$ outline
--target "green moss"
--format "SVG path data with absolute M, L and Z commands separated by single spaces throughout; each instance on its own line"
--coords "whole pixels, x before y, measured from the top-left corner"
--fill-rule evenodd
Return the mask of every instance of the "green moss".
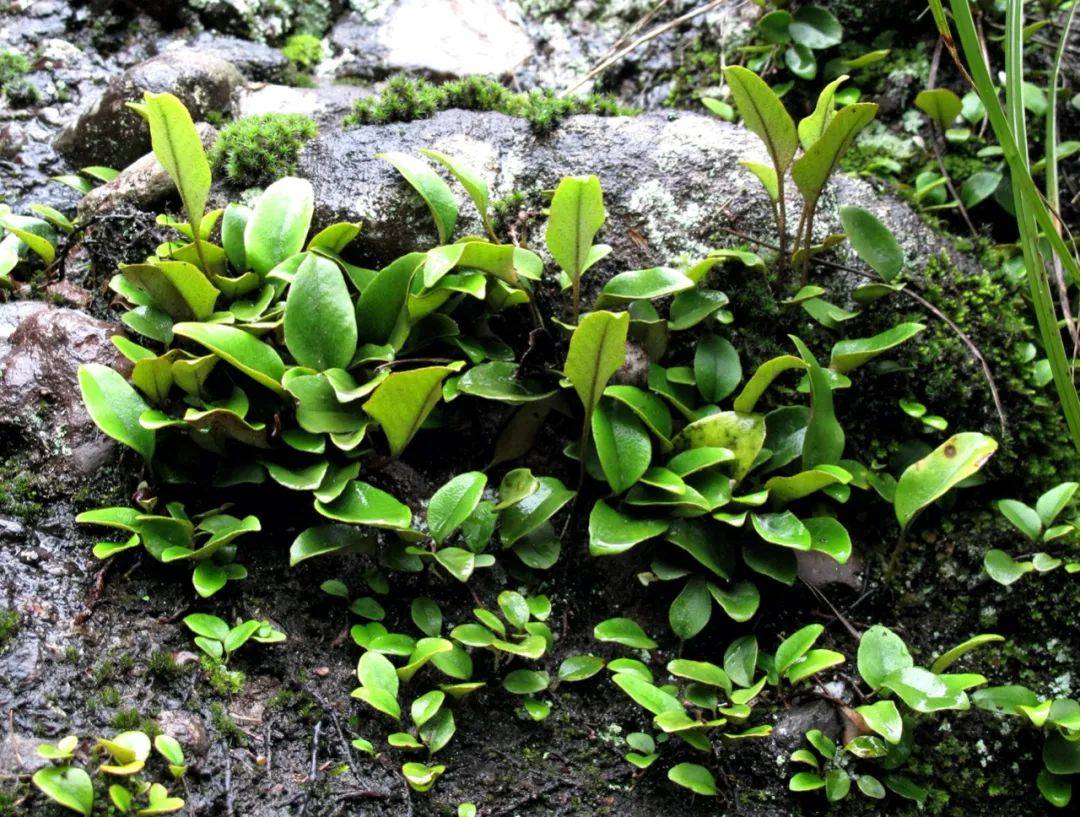
M 536 90 L 525 93 L 515 93 L 492 79 L 475 77 L 439 84 L 398 75 L 389 80 L 381 94 L 357 100 L 353 112 L 344 119 L 345 126 L 414 121 L 431 117 L 438 111 L 452 109 L 498 112 L 527 120 L 537 133 L 546 133 L 556 128 L 563 119 L 573 114 L 593 114 L 603 116 L 633 115 L 638 111 L 621 105 L 613 98 L 601 95 L 562 98 L 549 90 Z
M 185 674 L 185 670 L 176 660 L 173 654 L 165 650 L 159 650 L 152 653 L 148 661 L 148 669 L 150 674 L 159 682 L 166 685 L 173 683 Z
M 26 522 L 32 522 L 40 518 L 44 511 L 43 497 L 37 476 L 22 470 L 16 465 L 10 463 L 0 468 L 0 513 L 6 514 Z
M 233 721 L 226 709 L 222 704 L 215 702 L 210 706 L 211 723 L 215 730 L 221 735 L 236 745 L 243 746 L 247 744 L 247 737 L 237 724 Z
M 219 695 L 227 697 L 239 693 L 242 689 L 246 679 L 244 673 L 240 671 L 231 671 L 222 663 L 207 656 L 203 656 L 200 662 L 203 669 L 207 674 L 207 681 L 213 690 Z
M 317 127 L 314 121 L 304 115 L 269 113 L 243 118 L 223 128 L 211 152 L 211 160 L 215 169 L 224 173 L 231 182 L 239 186 L 262 186 L 294 173 L 298 156 L 304 144 L 316 135 Z
M 30 70 L 30 62 L 24 55 L 12 50 L 2 50 L 0 54 L 0 94 L 7 98 L 13 107 L 21 107 L 32 104 L 40 100 L 41 96 L 39 89 L 24 77 Z
M 282 54 L 300 71 L 311 71 L 324 57 L 324 52 L 320 39 L 310 34 L 294 34 L 288 38 L 284 46 L 280 49 Z
M 123 731 L 139 729 L 143 722 L 142 716 L 136 708 L 125 708 L 117 711 L 113 716 L 110 722 L 110 726 L 115 729 Z
M 0 653 L 2 653 L 10 642 L 15 638 L 21 628 L 22 623 L 20 614 L 16 610 L 4 608 L 0 610 Z

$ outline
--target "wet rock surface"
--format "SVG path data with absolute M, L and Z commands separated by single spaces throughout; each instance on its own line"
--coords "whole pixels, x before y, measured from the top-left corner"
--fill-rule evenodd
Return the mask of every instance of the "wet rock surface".
M 234 112 L 234 95 L 243 80 L 240 72 L 229 62 L 201 51 L 175 49 L 141 63 L 110 82 L 101 96 L 91 102 L 58 136 L 54 144 L 57 151 L 70 160 L 122 169 L 147 152 L 150 146 L 149 129 L 142 117 L 128 107 L 127 103 L 141 100 L 144 93 L 174 93 L 188 108 L 194 120 L 203 120 L 212 115 L 230 117 Z

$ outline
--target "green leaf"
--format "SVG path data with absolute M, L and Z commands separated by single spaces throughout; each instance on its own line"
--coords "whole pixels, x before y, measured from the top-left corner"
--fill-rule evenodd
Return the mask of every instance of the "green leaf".
M 738 163 L 756 176 L 761 183 L 767 194 L 772 201 L 777 201 L 779 197 L 779 183 L 776 170 L 775 168 L 764 164 L 745 160 Z
M 629 618 L 612 618 L 599 623 L 594 629 L 594 638 L 600 641 L 616 643 L 635 649 L 654 649 L 657 645 L 655 641 L 648 637 L 638 624 Z
M 813 80 L 817 75 L 818 66 L 813 51 L 800 43 L 796 43 L 787 47 L 784 52 L 784 60 L 787 67 L 795 76 L 805 80 Z
M 1032 542 L 1037 541 L 1041 536 L 1043 524 L 1040 516 L 1036 510 L 1017 500 L 1007 499 L 997 502 L 997 508 L 1001 514 Z
M 842 456 L 845 443 L 845 433 L 836 418 L 833 402 L 832 389 L 828 377 L 806 345 L 795 336 L 790 336 L 800 355 L 808 367 L 811 398 L 811 410 L 803 442 L 802 460 L 804 469 L 809 469 L 822 464 L 836 464 Z
M 814 111 L 798 123 L 798 136 L 804 150 L 808 149 L 815 142 L 820 138 L 835 114 L 835 104 L 836 90 L 848 77 L 844 74 L 826 85 L 819 94 Z
M 285 307 L 284 322 L 285 344 L 299 365 L 320 371 L 348 367 L 355 353 L 357 338 L 355 311 L 343 276 L 337 264 L 319 255 L 311 253 L 302 262 L 290 287 Z
M 816 50 L 828 48 L 840 44 L 844 31 L 836 18 L 827 10 L 819 6 L 807 5 L 799 8 L 794 14 L 789 29 L 790 35 L 795 42 Z
M 1018 562 L 1006 552 L 998 549 L 990 549 L 984 556 L 984 568 L 989 576 L 996 582 L 1005 586 L 1010 585 L 1018 580 L 1024 575 L 1035 570 L 1033 562 Z
M 712 599 L 704 580 L 698 577 L 690 579 L 672 603 L 669 610 L 669 623 L 673 632 L 682 640 L 693 638 L 708 624 L 712 609 Z
M 859 672 L 864 681 L 874 690 L 879 689 L 887 678 L 894 673 L 914 666 L 914 661 L 904 641 L 890 629 L 881 625 L 874 625 L 864 633 L 860 641 L 857 656 L 857 664 Z
M 825 786 L 826 796 L 829 802 L 837 802 L 844 799 L 850 791 L 851 779 L 850 775 L 843 769 L 839 768 L 832 768 L 827 771 L 825 775 Z
M 346 523 L 398 530 L 407 530 L 411 523 L 411 512 L 408 507 L 386 492 L 359 480 L 351 480 L 338 498 L 326 504 L 316 500 L 315 507 L 318 512 L 329 518 Z
M 356 307 L 358 339 L 360 343 L 386 344 L 394 340 L 395 331 L 403 320 L 409 291 L 414 275 L 425 259 L 424 253 L 410 253 L 397 259 L 379 272 L 363 290 Z
M 563 660 L 558 669 L 558 679 L 562 682 L 579 682 L 594 676 L 604 667 L 604 661 L 599 657 L 587 654 L 570 656 Z
M 694 288 L 694 282 L 685 275 L 677 270 L 665 267 L 652 268 L 628 271 L 615 275 L 605 284 L 597 301 L 597 307 L 637 300 L 648 300 L 670 296 Z
M 447 169 L 465 189 L 478 211 L 485 229 L 494 241 L 494 236 L 489 214 L 489 194 L 487 184 L 476 170 L 459 157 L 451 156 L 432 149 L 420 149 L 420 153 L 437 162 Z
M 789 683 L 795 684 L 824 670 L 844 663 L 845 655 L 835 651 L 824 649 L 812 649 L 794 663 L 784 674 Z
M 733 621 L 744 622 L 752 618 L 760 605 L 760 596 L 756 586 L 749 581 L 740 581 L 728 589 L 709 582 L 708 588 L 713 598 Z
M 505 546 L 510 546 L 539 528 L 573 498 L 575 492 L 566 488 L 559 479 L 551 477 L 539 477 L 539 487 L 526 497 L 502 511 L 500 518 L 500 538 Z
M 1006 641 L 1004 637 L 996 634 L 980 634 L 968 639 L 939 656 L 930 667 L 931 671 L 935 673 L 942 673 L 957 660 L 964 655 L 987 644 Z
M 755 530 L 762 539 L 769 543 L 799 550 L 810 550 L 812 539 L 809 529 L 790 510 L 779 513 L 761 514 L 751 514 L 751 519 Z
M 667 530 L 669 524 L 667 520 L 657 520 L 639 519 L 625 515 L 607 505 L 603 500 L 598 500 L 591 511 L 589 521 L 589 551 L 592 556 L 615 555 L 626 551 L 638 544 L 661 535 Z
M 367 533 L 349 525 L 320 525 L 313 527 L 309 527 L 293 540 L 293 544 L 288 550 L 288 564 L 290 568 L 303 561 L 331 553 L 344 551 L 360 553 L 372 553 L 375 549 L 375 540 Z
M 421 763 L 410 762 L 402 765 L 401 770 L 403 776 L 410 787 L 414 790 L 421 793 L 429 791 L 447 768 L 443 765 L 428 766 Z
M 718 792 L 715 782 L 715 778 L 709 770 L 697 764 L 684 762 L 676 765 L 669 770 L 668 775 L 669 780 L 700 795 L 707 796 L 716 796 Z
M 550 681 L 547 672 L 534 670 L 518 669 L 509 673 L 503 680 L 503 687 L 512 694 L 519 695 L 535 694 L 548 688 Z
M 836 113 L 818 140 L 797 160 L 792 164 L 791 177 L 807 202 L 816 202 L 828 180 L 857 135 L 875 117 L 878 106 L 872 103 L 857 103 L 845 107 Z
M 811 533 L 811 549 L 828 555 L 840 564 L 845 564 L 851 556 L 852 550 L 852 543 L 847 530 L 838 520 L 832 517 L 823 516 L 803 520 L 804 524 Z
M 996 450 L 998 443 L 993 439 L 978 432 L 965 432 L 953 436 L 928 455 L 907 468 L 900 477 L 896 490 L 895 509 L 897 520 L 906 529 L 920 512 L 961 482 L 979 471 Z
M 364 410 L 379 423 L 389 443 L 391 456 L 397 457 L 420 428 L 442 396 L 441 385 L 446 376 L 460 369 L 463 363 L 459 361 L 447 366 L 431 366 L 405 371 L 395 371 L 386 378 L 363 405 Z
M 219 291 L 195 265 L 182 261 L 158 261 L 151 264 L 133 264 L 120 266 L 123 277 L 147 293 L 155 305 L 167 313 L 175 320 L 207 320 L 213 313 Z
M 771 478 L 763 485 L 769 493 L 771 499 L 780 504 L 786 504 L 809 495 L 832 485 L 850 483 L 852 478 L 851 474 L 838 466 L 830 465 L 820 465 L 813 469 L 790 476 L 780 476 Z
M 945 683 L 940 676 L 918 667 L 907 667 L 891 673 L 880 684 L 895 693 L 910 708 L 916 711 L 926 713 L 949 709 L 963 710 L 969 707 L 967 695 L 961 690 L 954 689 Z
M 187 109 L 177 97 L 169 93 L 155 94 L 146 91 L 140 112 L 146 117 L 150 131 L 152 149 L 158 161 L 172 179 L 178 190 L 194 236 L 200 236 L 200 224 L 203 217 L 212 180 L 210 167 L 198 133 Z
M 1052 805 L 1059 808 L 1064 808 L 1070 803 L 1072 796 L 1072 783 L 1067 776 L 1057 775 L 1044 768 L 1039 771 L 1036 780 L 1037 786 L 1044 799 Z
M 1045 526 L 1049 526 L 1071 501 L 1080 486 L 1078 482 L 1064 482 L 1049 490 L 1039 497 L 1036 504 L 1036 510 Z
M 962 100 L 952 91 L 946 88 L 936 88 L 921 91 L 915 98 L 915 105 L 926 114 L 943 129 L 947 128 L 960 116 L 963 106 Z
M 150 408 L 130 384 L 115 370 L 100 364 L 82 364 L 77 372 L 84 404 L 96 424 L 106 435 L 131 448 L 148 460 L 152 458 L 155 450 L 156 435 L 154 431 L 143 428 L 139 422 L 139 416 Z
M 860 207 L 848 206 L 840 208 L 840 218 L 849 240 L 857 255 L 886 281 L 892 281 L 898 276 L 904 265 L 903 251 L 890 230 L 870 212 Z
M 841 373 L 847 373 L 881 354 L 891 350 L 914 337 L 926 328 L 923 324 L 911 322 L 898 324 L 890 329 L 869 338 L 845 339 L 835 344 L 832 350 L 830 368 Z
M 244 241 L 247 265 L 263 278 L 280 263 L 302 251 L 308 233 L 313 212 L 314 193 L 311 184 L 305 179 L 287 177 L 278 180 L 265 189 L 256 201 L 244 230 Z
M 626 338 L 629 325 L 629 314 L 624 312 L 617 314 L 605 311 L 595 311 L 584 316 L 572 335 L 564 368 L 564 372 L 576 391 L 584 407 L 586 417 L 590 418 L 609 380 L 624 363 L 626 351 Z
M 441 709 L 446 697 L 444 692 L 437 690 L 433 690 L 415 699 L 410 706 L 410 716 L 417 728 L 421 727 L 435 716 Z
M 280 395 L 286 394 L 281 385 L 281 379 L 285 372 L 285 365 L 276 351 L 270 346 L 244 330 L 222 324 L 198 323 L 178 323 L 173 328 L 175 334 L 195 341 L 258 382 Z
M 1070 740 L 1064 735 L 1059 732 L 1053 732 L 1047 738 L 1044 744 L 1042 755 L 1044 764 L 1048 772 L 1057 775 L 1074 775 L 1080 773 L 1080 741 Z
M 1003 174 L 994 171 L 984 170 L 974 173 L 966 179 L 960 189 L 960 199 L 964 206 L 971 209 L 989 198 L 997 191 L 1003 180 Z
M 750 470 L 763 446 L 766 432 L 764 418 L 761 414 L 726 411 L 709 415 L 684 427 L 672 442 L 677 450 L 704 448 L 726 448 L 735 455 L 732 477 L 737 481 L 741 480 Z
M 696 347 L 693 365 L 696 385 L 703 398 L 710 403 L 717 403 L 733 393 L 742 378 L 742 368 L 738 352 L 730 342 L 717 336 L 709 336 L 699 341 Z
M 733 407 L 736 412 L 747 413 L 752 413 L 758 400 L 775 378 L 785 371 L 793 369 L 804 370 L 808 368 L 807 364 L 801 359 L 792 355 L 783 355 L 771 359 L 760 365 L 748 381 L 733 403 Z
M 382 159 L 393 165 L 417 192 L 428 206 L 436 226 L 440 244 L 448 244 L 457 221 L 458 211 L 457 201 L 447 183 L 423 161 L 404 153 L 393 151 L 376 154 L 376 158 Z
M 548 251 L 575 288 L 575 294 L 582 275 L 594 264 L 605 256 L 611 249 L 603 245 L 592 246 L 595 236 L 603 224 L 606 217 L 601 186 L 598 177 L 592 176 L 565 176 L 559 183 L 552 198 L 545 238 Z
M 891 744 L 898 744 L 902 738 L 903 722 L 894 702 L 886 700 L 854 708 L 856 712 L 862 717 L 868 727 Z
M 802 628 L 781 642 L 775 654 L 775 667 L 777 672 L 782 674 L 809 650 L 824 631 L 824 626 L 817 624 L 813 624 Z
M 826 784 L 824 779 L 820 776 L 814 773 L 806 772 L 798 772 L 789 780 L 789 789 L 794 792 L 806 792 L 824 788 Z
M 517 364 L 509 361 L 492 361 L 469 368 L 456 382 L 458 392 L 480 398 L 498 401 L 514 405 L 543 400 L 553 395 L 556 391 L 547 388 L 538 379 L 522 375 Z
M 776 170 L 781 175 L 790 166 L 798 145 L 795 123 L 776 94 L 763 80 L 751 71 L 739 66 L 725 67 L 724 72 L 740 114 L 747 128 L 757 135 L 764 143 Z
M 214 615 L 197 613 L 190 614 L 183 619 L 184 624 L 195 634 L 217 641 L 224 641 L 228 636 L 230 629 L 225 621 Z
M 616 493 L 622 493 L 635 484 L 650 465 L 652 453 L 652 445 L 647 429 L 634 412 L 623 404 L 612 400 L 601 400 L 592 414 L 591 427 L 595 448 L 604 474 L 612 490 Z
M 684 712 L 683 706 L 676 697 L 639 676 L 628 672 L 621 672 L 614 675 L 613 682 L 641 707 L 656 715 L 666 712 Z
M 56 803 L 70 810 L 81 814 L 85 817 L 91 817 L 94 803 L 94 793 L 92 781 L 87 773 L 79 768 L 68 766 L 48 766 L 37 771 L 32 778 L 34 785 Z
M 607 386 L 603 394 L 614 399 L 631 409 L 637 416 L 657 437 L 665 449 L 669 449 L 673 425 L 670 411 L 665 403 L 657 396 L 634 386 L 624 385 Z
M 429 502 L 427 513 L 427 520 L 429 531 L 435 542 L 440 545 L 461 526 L 472 513 L 481 499 L 488 477 L 480 472 L 469 472 L 458 475 L 438 489 Z

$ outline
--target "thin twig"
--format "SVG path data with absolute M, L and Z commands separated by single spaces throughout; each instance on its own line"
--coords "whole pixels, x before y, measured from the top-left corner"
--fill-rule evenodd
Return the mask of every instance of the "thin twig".
M 727 0 L 709 0 L 711 1 L 672 20 L 657 26 L 652 29 L 598 64 L 576 83 L 564 91 L 559 96 L 568 96 L 624 57 L 646 43 L 702 14 L 709 12 Z
M 999 420 L 1003 437 L 1007 432 L 1007 420 L 997 387 L 987 361 L 973 341 L 948 316 L 909 287 L 905 287 L 898 292 L 915 301 L 949 327 L 967 347 L 980 366 L 989 387 Z M 870 280 L 879 280 L 876 276 L 845 264 L 815 257 L 814 263 L 854 274 Z M 771 243 L 759 240 L 731 228 L 720 227 L 721 230 L 749 242 L 778 252 L 778 247 Z
M 302 805 L 299 814 L 302 817 L 307 813 L 307 809 L 310 802 L 312 791 L 314 787 L 317 775 L 317 760 L 319 744 L 319 740 L 322 724 L 321 720 L 316 723 L 313 734 L 313 741 L 308 779 Z

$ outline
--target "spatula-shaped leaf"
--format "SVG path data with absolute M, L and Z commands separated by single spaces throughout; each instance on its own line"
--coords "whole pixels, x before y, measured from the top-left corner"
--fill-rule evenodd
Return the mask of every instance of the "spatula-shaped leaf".
M 811 411 L 804 438 L 802 456 L 804 469 L 811 469 L 818 465 L 838 463 L 843 453 L 845 442 L 845 434 L 835 415 L 832 391 L 828 376 L 805 344 L 798 338 L 791 336 L 802 358 L 808 367 L 811 397 Z
M 812 202 L 817 200 L 827 181 L 858 134 L 875 117 L 878 106 L 873 103 L 856 103 L 842 108 L 832 119 L 820 137 L 791 167 L 792 179 L 806 200 Z
M 285 309 L 284 322 L 285 343 L 299 365 L 322 371 L 333 368 L 346 368 L 352 360 L 356 347 L 357 333 L 355 312 L 344 277 L 335 262 L 310 252 L 300 266 L 290 287 Z
M 231 203 L 225 207 L 221 224 L 221 235 L 222 245 L 229 262 L 237 274 L 247 271 L 246 249 L 244 244 L 246 226 L 252 212 L 249 207 L 235 203 Z
M 285 177 L 268 186 L 257 200 L 244 230 L 244 243 L 248 267 L 263 277 L 280 263 L 303 249 L 313 213 L 314 196 L 311 184 L 305 178 Z
M 545 236 L 549 252 L 571 282 L 578 282 L 582 274 L 610 250 L 603 245 L 593 246 L 593 239 L 603 224 L 606 217 L 600 180 L 595 176 L 574 177 L 570 176 L 562 179 L 556 189 L 551 203 L 549 219 Z
M 155 305 L 167 313 L 175 320 L 207 320 L 213 312 L 219 291 L 195 265 L 182 261 L 159 261 L 152 264 L 133 264 L 120 267 L 124 277 L 149 294 Z
M 399 530 L 409 528 L 412 517 L 410 509 L 390 494 L 367 483 L 353 479 L 336 499 L 328 503 L 316 502 L 315 507 L 318 512 L 329 518 L 346 523 Z
M 222 324 L 198 323 L 181 323 L 174 326 L 173 330 L 176 335 L 188 338 L 205 347 L 258 382 L 280 395 L 286 393 L 280 384 L 285 371 L 285 365 L 274 349 L 249 333 L 235 327 Z
M 448 243 L 453 233 L 458 214 L 457 202 L 449 186 L 426 162 L 402 152 L 390 151 L 375 156 L 392 164 L 420 195 L 429 208 L 436 225 L 440 244 Z
M 68 766 L 49 766 L 36 772 L 32 778 L 34 785 L 56 803 L 85 817 L 90 817 L 93 809 L 94 799 L 93 784 L 88 774 L 80 768 Z
M 79 366 L 78 377 L 84 403 L 90 415 L 101 430 L 110 437 L 132 448 L 148 460 L 152 458 L 155 450 L 155 432 L 142 427 L 138 417 L 150 408 L 132 386 L 115 370 L 101 364 L 91 363 Z
M 925 457 L 908 467 L 901 476 L 897 484 L 895 506 L 896 517 L 902 528 L 906 528 L 921 511 L 958 484 L 979 471 L 998 447 L 997 441 L 983 434 L 975 432 L 965 432 L 953 436 Z
M 419 429 L 439 400 L 442 394 L 441 385 L 446 376 L 460 369 L 463 363 L 459 361 L 449 366 L 434 366 L 392 373 L 376 389 L 369 400 L 364 403 L 364 410 L 379 422 L 389 443 L 392 456 L 397 457 Z
M 468 472 L 456 476 L 437 490 L 429 502 L 427 516 L 429 532 L 436 543 L 440 544 L 462 525 L 474 510 L 481 499 L 488 477 L 481 472 Z
M 572 335 L 565 365 L 564 372 L 576 391 L 585 409 L 586 416 L 590 417 L 610 379 L 625 361 L 626 339 L 629 326 L 629 312 L 613 313 L 605 311 L 596 311 L 585 316 Z
M 912 338 L 926 328 L 922 323 L 903 323 L 870 338 L 845 339 L 834 345 L 829 368 L 841 373 L 847 373 L 877 356 L 894 348 Z
M 205 209 L 211 182 L 211 171 L 201 140 L 188 111 L 181 101 L 171 93 L 155 94 L 146 92 L 142 106 L 137 109 L 145 115 L 149 125 L 152 148 L 156 158 L 172 179 L 178 190 L 194 236 L 201 236 L 199 228 Z
M 952 91 L 946 88 L 936 88 L 921 91 L 915 98 L 915 105 L 934 121 L 943 129 L 949 128 L 962 111 L 963 104 L 960 98 Z
M 822 135 L 835 114 L 835 97 L 838 86 L 848 79 L 848 75 L 842 75 L 825 86 L 820 93 L 815 108 L 813 112 L 798 123 L 798 136 L 804 150 L 809 149 Z
M 594 445 L 605 476 L 614 493 L 621 493 L 634 485 L 646 470 L 651 462 L 652 446 L 648 431 L 645 426 L 633 411 L 622 403 L 612 400 L 603 400 L 597 406 L 591 417 L 591 427 Z
M 859 257 L 887 281 L 893 281 L 902 269 L 904 262 L 903 252 L 891 231 L 870 212 L 860 207 L 849 206 L 840 208 L 840 217 L 850 243 Z
M 668 529 L 669 521 L 662 519 L 640 519 L 628 516 L 612 508 L 603 501 L 598 499 L 590 514 L 589 523 L 589 551 L 591 556 L 599 556 L 619 554 L 642 542 L 662 534 Z
M 763 141 L 777 171 L 780 175 L 788 168 L 796 152 L 798 141 L 795 124 L 777 95 L 762 79 L 748 69 L 738 66 L 729 66 L 723 70 L 730 87 L 740 114 L 746 126 Z
M 750 470 L 764 443 L 766 432 L 764 416 L 760 414 L 728 411 L 711 414 L 686 426 L 676 437 L 673 442 L 677 450 L 700 448 L 724 448 L 734 453 L 735 458 L 732 476 L 740 481 Z
M 447 169 L 464 188 L 476 207 L 479 213 L 486 232 L 494 239 L 494 234 L 489 215 L 489 193 L 487 184 L 477 171 L 461 158 L 448 155 L 432 149 L 421 149 L 420 153 L 437 162 Z
M 416 252 L 400 257 L 381 270 L 364 289 L 356 307 L 358 338 L 361 343 L 384 344 L 390 341 L 402 317 L 413 276 L 424 261 L 427 254 Z

